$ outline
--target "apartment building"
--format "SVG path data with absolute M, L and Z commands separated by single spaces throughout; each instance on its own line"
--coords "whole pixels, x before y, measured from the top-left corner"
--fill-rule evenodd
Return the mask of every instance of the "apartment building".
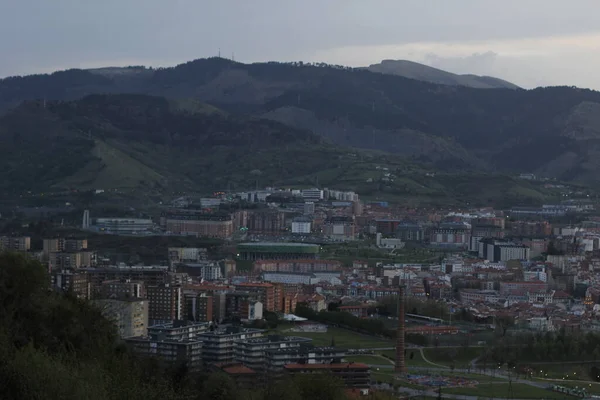
M 524 245 L 505 240 L 498 240 L 491 238 L 487 238 L 480 240 L 478 253 L 480 258 L 485 259 L 491 262 L 495 262 L 515 260 L 530 260 L 530 248 Z
M 233 233 L 233 218 L 231 214 L 225 213 L 170 213 L 161 217 L 161 223 L 164 224 L 166 231 L 176 234 L 198 236 L 204 237 L 229 238 Z
M 127 280 L 144 282 L 145 286 L 155 286 L 164 283 L 168 283 L 168 267 L 164 266 L 151 266 L 147 267 L 114 267 L 92 268 L 81 268 L 81 270 L 87 273 L 93 287 L 99 287 L 104 281 L 116 281 Z
M 95 222 L 96 227 L 102 232 L 114 234 L 127 235 L 134 235 L 145 234 L 154 228 L 154 222 L 150 219 L 122 218 L 97 218 Z
M 46 260 L 47 260 L 51 253 L 70 252 L 76 252 L 88 249 L 88 243 L 87 239 L 54 238 L 47 239 L 43 239 L 43 254 Z
M 74 293 L 79 299 L 91 299 L 92 287 L 88 274 L 84 271 L 76 270 L 61 270 L 59 271 L 53 271 L 51 275 L 52 286 L 57 290 Z
M 175 320 L 167 323 L 154 325 L 148 327 L 148 337 L 159 337 L 170 340 L 177 340 L 194 339 L 198 335 L 210 330 L 210 323 L 206 322 L 196 322 L 181 320 Z
M 239 341 L 235 348 L 235 360 L 256 371 L 266 371 L 268 367 L 267 351 L 271 350 L 298 348 L 304 344 L 310 344 L 312 339 L 300 337 L 273 335 L 265 336 L 247 339 Z
M 48 263 L 51 269 L 76 269 L 84 267 L 91 267 L 95 265 L 95 254 L 90 251 L 77 251 L 69 252 L 65 251 L 63 252 L 50 252 L 48 259 Z
M 258 329 L 234 327 L 227 327 L 227 328 L 199 334 L 197 337 L 203 344 L 203 360 L 205 364 L 220 363 L 229 363 L 234 362 L 236 354 L 235 348 L 239 341 L 255 338 L 263 335 L 264 331 Z
M 340 261 L 334 260 L 304 259 L 296 259 L 294 260 L 258 260 L 254 262 L 253 270 L 256 272 L 272 272 L 295 273 L 305 273 L 320 272 L 339 271 L 342 269 L 342 265 Z
M 276 349 L 268 349 L 265 351 L 266 363 L 266 368 L 268 372 L 273 373 L 283 371 L 285 365 L 293 364 L 316 365 L 341 363 L 348 352 L 344 349 L 336 347 L 316 347 L 307 343 L 302 343 L 300 346 L 288 347 Z
M 245 292 L 250 294 L 264 305 L 264 310 L 273 312 L 277 311 L 275 305 L 275 286 L 270 283 L 242 283 L 234 286 L 236 291 Z
M 126 338 L 125 342 L 129 345 L 133 352 L 143 357 L 152 357 L 159 360 L 166 365 L 178 365 L 185 364 L 192 371 L 200 370 L 203 366 L 202 357 L 202 341 L 195 339 L 184 339 L 178 340 L 168 339 L 161 335 L 156 335 L 147 337 L 136 337 Z
M 450 247 L 465 248 L 469 245 L 471 233 L 471 225 L 461 222 L 459 223 L 442 223 L 437 227 L 432 229 L 430 233 L 430 244 L 434 246 L 445 247 Z
M 193 291 L 184 290 L 184 294 L 185 310 L 184 315 L 188 320 L 198 322 L 209 322 L 213 321 L 213 312 L 214 308 L 213 301 L 213 297 L 208 295 L 205 293 L 200 293 Z
M 275 234 L 284 232 L 286 228 L 285 217 L 285 213 L 278 211 L 270 211 L 253 211 L 248 213 L 247 224 L 248 232 L 258 234 Z
M 356 239 L 356 226 L 354 216 L 335 216 L 327 219 L 322 227 L 323 236 L 333 241 L 351 241 Z
M 120 280 L 104 281 L 94 288 L 94 297 L 100 299 L 106 299 L 115 298 L 119 299 L 126 298 L 137 299 L 142 298 L 146 298 L 146 289 L 143 281 L 134 281 L 127 279 Z
M 17 237 L 9 236 L 0 236 L 0 250 L 12 250 L 22 252 L 28 252 L 31 248 L 31 241 L 30 237 L 26 236 Z
M 167 323 L 174 320 L 179 320 L 183 319 L 184 311 L 183 290 L 181 286 L 174 286 L 166 283 L 147 287 L 147 295 L 149 302 L 149 321 L 153 324 Z
M 92 301 L 101 311 L 106 318 L 113 321 L 119 332 L 120 338 L 125 338 L 141 336 L 146 336 L 148 327 L 148 301 L 144 299 L 130 298 L 123 298 L 119 299 L 100 299 Z

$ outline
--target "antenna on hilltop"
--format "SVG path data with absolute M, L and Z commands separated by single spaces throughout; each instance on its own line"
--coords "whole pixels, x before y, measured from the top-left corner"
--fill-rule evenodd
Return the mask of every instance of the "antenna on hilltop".
M 235 57 L 233 52 L 232 51 L 232 56 L 231 60 L 234 61 L 235 61 Z
M 219 47 L 218 50 L 218 58 L 221 58 L 221 51 Z

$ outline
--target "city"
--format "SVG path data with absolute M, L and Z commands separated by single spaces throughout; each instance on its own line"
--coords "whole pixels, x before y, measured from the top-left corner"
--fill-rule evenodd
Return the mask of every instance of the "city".
M 600 3 L 594 0 L 414 1 L 405 0 L 103 1 L 0 1 L 0 263 L 0 400 L 479 400 L 600 399 L 600 73 Z
M 535 208 L 516 206 L 504 211 L 491 208 L 417 209 L 382 201 L 363 201 L 356 192 L 324 189 L 265 189 L 248 192 L 216 193 L 209 197 L 180 196 L 149 218 L 96 216 L 88 209 L 82 213 L 78 226 L 67 226 L 62 218 L 51 238 L 27 233 L 31 225 L 21 227 L 22 235 L 0 236 L 0 248 L 25 254 L 43 264 L 50 275 L 52 288 L 91 303 L 115 326 L 123 342 L 138 356 L 155 358 L 162 365 L 185 365 L 190 372 L 217 371 L 225 373 L 243 387 L 261 379 L 324 371 L 340 379 L 346 389 L 365 395 L 381 392 L 407 396 L 477 395 L 501 387 L 509 397 L 566 395 L 584 398 L 600 392 L 596 377 L 598 351 L 589 354 L 581 347 L 568 348 L 569 354 L 539 353 L 539 340 L 554 337 L 571 341 L 600 339 L 598 319 L 600 296 L 600 217 L 596 216 L 596 204 L 586 197 Z M 113 239 L 137 243 L 158 238 L 162 243 L 144 263 L 134 246 L 126 256 L 115 252 Z

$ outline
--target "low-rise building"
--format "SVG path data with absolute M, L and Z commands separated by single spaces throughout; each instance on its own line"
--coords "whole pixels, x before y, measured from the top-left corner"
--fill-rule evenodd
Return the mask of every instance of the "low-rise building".
M 297 348 L 304 344 L 310 344 L 312 339 L 301 337 L 273 335 L 240 340 L 235 347 L 235 360 L 256 371 L 266 371 L 268 367 L 267 351 L 271 350 Z
M 341 363 L 337 364 L 289 364 L 284 366 L 284 370 L 291 375 L 311 373 L 322 373 L 326 372 L 339 379 L 348 387 L 355 388 L 368 389 L 370 385 L 370 368 L 366 364 L 356 363 Z
M 263 335 L 264 331 L 257 329 L 233 327 L 199 334 L 197 337 L 203 344 L 203 360 L 205 364 L 218 363 L 230 363 L 235 361 L 235 350 L 237 342 L 258 337 Z

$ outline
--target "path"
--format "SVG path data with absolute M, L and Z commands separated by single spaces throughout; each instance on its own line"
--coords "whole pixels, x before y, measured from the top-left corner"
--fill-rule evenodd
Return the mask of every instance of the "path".
M 423 349 L 424 348 L 419 348 L 420 354 L 424 361 L 434 366 L 439 367 L 444 369 L 448 369 L 448 367 L 440 364 L 437 364 L 428 360 L 425 355 Z

